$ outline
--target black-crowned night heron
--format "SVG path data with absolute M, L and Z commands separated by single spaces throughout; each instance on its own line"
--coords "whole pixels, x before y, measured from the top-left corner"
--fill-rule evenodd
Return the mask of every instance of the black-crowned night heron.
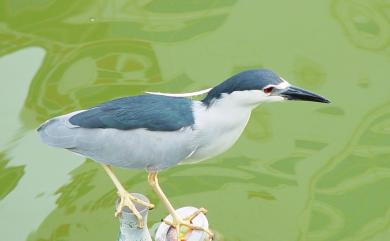
M 39 134 L 44 143 L 52 146 L 64 148 L 92 159 L 102 164 L 118 190 L 120 201 L 115 214 L 117 215 L 127 206 L 138 218 L 141 227 L 144 222 L 134 206 L 134 202 L 153 208 L 151 204 L 145 203 L 129 194 L 113 173 L 110 166 L 129 168 L 145 169 L 149 173 L 148 180 L 151 186 L 168 210 L 173 219 L 172 225 L 180 232 L 180 226 L 186 226 L 192 229 L 202 230 L 211 234 L 209 230 L 191 224 L 189 218 L 185 219 L 178 216 L 173 207 L 159 186 L 157 173 L 162 170 L 177 165 L 178 163 L 195 162 L 208 159 L 225 151 L 235 143 L 243 131 L 249 119 L 252 110 L 262 103 L 289 100 L 299 100 L 329 103 L 327 99 L 305 90 L 293 86 L 270 70 L 262 69 L 243 71 L 235 75 L 213 88 L 198 92 L 182 94 L 148 93 L 144 95 L 127 97 L 112 100 L 88 109 L 74 112 L 48 120 L 38 128 Z M 189 97 L 207 93 L 206 97 L 200 101 L 190 99 Z

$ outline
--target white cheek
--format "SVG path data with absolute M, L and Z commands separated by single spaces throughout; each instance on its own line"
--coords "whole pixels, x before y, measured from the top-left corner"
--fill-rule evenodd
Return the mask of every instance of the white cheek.
M 267 102 L 273 102 L 282 101 L 285 99 L 282 97 L 269 95 L 260 90 L 251 90 L 247 91 L 237 91 L 230 94 L 223 94 L 221 99 L 217 101 L 227 103 L 232 106 L 234 105 L 251 107 L 252 108 L 258 105 L 259 104 Z
M 234 97 L 236 101 L 242 105 L 257 105 L 263 102 L 268 102 L 272 97 L 260 90 L 248 90 L 250 91 L 246 91 L 234 92 L 232 97 Z

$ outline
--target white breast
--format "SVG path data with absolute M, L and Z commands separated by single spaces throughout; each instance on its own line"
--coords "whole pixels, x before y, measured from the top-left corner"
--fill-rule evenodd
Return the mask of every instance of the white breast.
M 194 109 L 195 127 L 197 130 L 196 143 L 198 144 L 197 148 L 191 156 L 186 161 L 192 162 L 207 159 L 222 153 L 232 146 L 238 139 L 242 133 L 249 119 L 251 111 L 251 108 L 246 108 L 229 103 L 228 101 L 224 100 L 223 102 L 215 103 L 209 108 L 204 105 L 200 102 L 195 102 Z

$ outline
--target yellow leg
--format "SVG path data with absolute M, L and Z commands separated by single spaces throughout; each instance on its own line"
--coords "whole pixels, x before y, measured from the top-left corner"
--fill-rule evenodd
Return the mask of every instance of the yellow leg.
M 183 219 L 177 215 L 176 211 L 175 210 L 162 190 L 160 186 L 158 181 L 157 172 L 150 172 L 148 176 L 148 181 L 154 191 L 158 196 L 168 210 L 172 217 L 173 221 L 171 222 L 164 220 L 165 223 L 172 226 L 176 229 L 177 235 L 177 240 L 183 240 L 184 237 L 182 237 L 181 228 L 183 226 L 189 228 L 193 230 L 199 230 L 203 231 L 207 233 L 211 239 L 213 238 L 213 234 L 209 229 L 191 224 L 191 220 L 197 216 L 201 212 L 205 213 L 208 211 L 202 207 L 193 214 Z
M 114 173 L 109 165 L 102 164 L 103 167 L 106 172 L 113 182 L 116 188 L 117 188 L 117 192 L 120 199 L 119 203 L 116 210 L 115 215 L 117 217 L 119 216 L 125 207 L 128 207 L 137 218 L 138 219 L 138 223 L 140 228 L 143 228 L 144 224 L 142 217 L 139 212 L 136 208 L 134 204 L 134 202 L 142 205 L 148 208 L 152 208 L 155 206 L 140 199 L 135 197 L 129 193 L 127 192 Z

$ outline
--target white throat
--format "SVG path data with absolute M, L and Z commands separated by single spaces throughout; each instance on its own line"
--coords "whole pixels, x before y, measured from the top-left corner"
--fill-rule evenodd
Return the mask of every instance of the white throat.
M 221 101 L 214 102 L 209 106 L 204 105 L 202 102 L 194 102 L 194 109 L 195 125 L 194 127 L 197 132 L 195 141 L 199 143 L 196 150 L 189 159 L 189 161 L 198 161 L 210 158 L 223 152 L 230 148 L 238 139 L 242 133 L 249 120 L 252 108 L 250 106 L 232 105 L 229 99 L 221 99 Z

